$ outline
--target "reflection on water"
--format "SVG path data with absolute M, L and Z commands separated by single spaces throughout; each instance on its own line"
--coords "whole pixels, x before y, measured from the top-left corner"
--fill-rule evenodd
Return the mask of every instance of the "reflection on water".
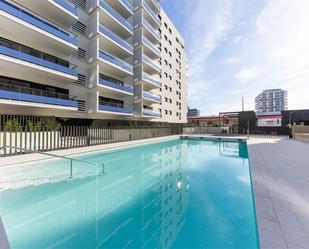
M 175 140 L 106 153 L 96 153 L 80 156 L 80 158 L 94 162 L 104 162 L 106 174 L 102 175 L 95 175 L 93 168 L 78 164 L 74 165 L 74 178 L 68 181 L 66 163 L 58 160 L 39 162 L 29 165 L 23 165 L 22 170 L 8 169 L 0 169 L 1 177 L 0 184 L 6 184 L 0 192 L 0 212 L 12 249 L 21 248 L 221 248 L 258 248 L 258 240 L 252 195 L 246 144 L 242 143 L 193 140 Z M 26 181 L 30 177 L 32 181 Z
M 185 223 L 185 214 L 188 206 L 189 196 L 189 185 L 186 167 L 187 163 L 187 144 L 176 140 L 171 142 L 139 147 L 107 154 L 94 154 L 84 158 L 96 162 L 105 162 L 106 174 L 97 176 L 88 168 L 71 180 L 67 180 L 66 172 L 57 175 L 53 181 L 51 176 L 55 174 L 55 169 L 64 167 L 65 162 L 57 160 L 36 165 L 27 165 L 24 172 L 8 170 L 2 173 L 2 179 L 8 180 L 19 184 L 8 186 L 0 192 L 0 212 L 12 248 L 159 248 L 170 248 Z M 45 177 L 43 182 L 38 180 L 21 184 L 22 180 L 29 176 L 29 172 L 37 174 L 39 179 L 42 172 L 51 177 Z M 81 165 L 75 165 L 75 172 L 82 172 Z

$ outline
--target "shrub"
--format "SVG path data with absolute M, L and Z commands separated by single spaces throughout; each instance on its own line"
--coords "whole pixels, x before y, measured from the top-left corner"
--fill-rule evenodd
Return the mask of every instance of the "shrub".
M 21 126 L 17 119 L 13 119 L 6 121 L 4 126 L 5 130 L 10 131 L 15 131 L 13 132 L 20 131 L 21 127 Z
M 42 124 L 41 122 L 37 122 L 35 123 L 29 120 L 27 122 L 27 130 L 33 132 L 40 131 L 42 128 Z
M 58 130 L 60 127 L 60 123 L 53 119 L 47 119 L 44 123 L 44 127 L 48 130 Z

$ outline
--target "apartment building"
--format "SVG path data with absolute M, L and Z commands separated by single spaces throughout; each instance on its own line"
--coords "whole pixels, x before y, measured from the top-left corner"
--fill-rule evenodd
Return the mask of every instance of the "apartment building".
M 46 1 L 0 0 L 0 112 L 26 116 L 33 115 L 53 116 L 66 119 L 113 120 L 131 120 L 155 122 L 186 123 L 186 80 L 187 65 L 183 40 L 156 0 L 50 0 Z
M 279 112 L 287 109 L 288 102 L 287 97 L 287 91 L 280 89 L 267 89 L 269 90 L 265 90 L 261 93 L 255 98 L 255 106 L 256 112 L 260 113 L 264 113 Z

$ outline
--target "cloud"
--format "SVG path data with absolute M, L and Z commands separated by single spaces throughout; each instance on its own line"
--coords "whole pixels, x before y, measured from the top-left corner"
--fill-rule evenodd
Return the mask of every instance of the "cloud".
M 244 82 L 254 79 L 257 77 L 257 69 L 255 68 L 248 68 L 244 69 L 235 74 L 235 79 L 239 81 Z
M 178 18 L 179 14 L 175 14 L 179 21 L 178 25 L 182 29 L 185 40 L 189 62 L 189 100 L 190 106 L 199 108 L 203 114 L 213 114 L 240 106 L 240 96 L 245 96 L 246 109 L 254 109 L 254 99 L 263 89 L 274 88 L 282 88 L 288 90 L 289 109 L 309 108 L 309 101 L 308 97 L 309 87 L 309 31 L 308 27 L 309 19 L 309 0 L 303 0 L 225 0 L 179 0 L 171 2 L 175 5 L 171 6 L 171 13 L 175 12 L 176 6 L 182 10 L 176 12 L 191 18 Z

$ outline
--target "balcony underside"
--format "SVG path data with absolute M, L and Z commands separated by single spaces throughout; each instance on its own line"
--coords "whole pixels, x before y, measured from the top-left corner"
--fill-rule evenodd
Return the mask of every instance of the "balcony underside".
M 133 113 L 126 113 L 116 112 L 110 111 L 98 110 L 98 113 L 102 115 L 102 114 L 106 114 L 106 116 L 107 114 L 106 119 L 109 117 L 132 117 L 133 115 Z
M 100 49 L 105 51 L 109 53 L 118 57 L 119 58 L 124 59 L 129 57 L 133 55 L 133 53 L 128 50 L 114 41 L 108 37 L 101 33 L 99 33 L 99 43 Z
M 128 77 L 133 76 L 133 73 L 126 70 L 117 65 L 114 64 L 104 59 L 100 58 L 99 57 L 98 63 L 99 61 L 99 71 L 100 73 L 109 75 L 112 77 L 119 79 L 125 79 Z
M 143 33 L 146 38 L 153 43 L 156 44 L 160 43 L 160 39 L 158 38 L 151 32 L 149 30 L 146 26 L 143 25 Z
M 77 80 L 77 77 L 75 76 L 58 71 L 28 62 L 18 59 L 13 58 L 5 55 L 0 54 L 0 75 L 13 78 L 21 79 L 27 81 L 34 82 L 38 82 L 55 86 L 63 86 L 63 84 L 68 84 L 72 83 Z
M 124 4 L 120 1 L 110 0 L 105 0 L 113 9 L 117 10 L 117 12 L 126 18 L 127 18 L 133 15 L 133 10 L 131 10 Z
M 30 24 L 3 11 L 0 11 L 1 35 L 8 40 L 12 40 L 21 44 L 34 48 L 43 52 L 49 53 L 60 57 L 67 56 L 73 53 L 79 47 L 54 35 L 48 32 Z
M 121 99 L 125 97 L 131 96 L 134 94 L 129 92 L 117 89 L 107 86 L 100 84 L 98 84 L 98 90 L 100 94 L 100 96 L 106 97 L 108 98 Z
M 154 59 L 159 59 L 161 55 L 160 56 L 160 52 L 159 50 L 157 54 L 153 49 L 152 49 L 144 43 L 143 44 L 143 48 L 144 54 L 148 56 L 149 58 Z
M 147 63 L 143 61 L 143 66 L 144 72 L 148 73 L 148 74 L 152 75 L 160 73 L 160 70 L 156 69 L 155 67 L 150 64 Z
M 122 24 L 115 18 L 109 13 L 101 7 L 100 8 L 99 17 L 100 23 L 104 24 L 106 26 L 111 30 L 112 30 L 117 34 L 122 37 L 126 39 L 132 36 L 133 34 L 134 33 Z
M 161 102 L 153 99 L 152 99 L 144 97 L 139 99 L 133 102 L 138 103 L 142 103 L 143 105 L 150 106 L 154 104 L 157 104 Z
M 44 110 L 50 110 L 69 111 L 77 111 L 77 107 L 73 107 L 57 105 L 48 104 L 44 103 L 40 103 L 17 100 L 5 99 L 0 98 L 0 110 L 5 111 L 7 111 L 8 107 L 11 111 L 15 111 L 16 113 L 21 112 L 22 112 L 29 110 L 29 106 L 31 110 L 32 109 L 39 111 L 41 114 L 44 113 Z
M 75 22 L 78 18 L 78 17 L 63 7 L 52 0 L 36 1 L 38 0 L 14 0 L 14 1 L 22 6 L 23 6 L 44 17 L 58 24 L 66 27 L 70 27 L 74 21 Z

